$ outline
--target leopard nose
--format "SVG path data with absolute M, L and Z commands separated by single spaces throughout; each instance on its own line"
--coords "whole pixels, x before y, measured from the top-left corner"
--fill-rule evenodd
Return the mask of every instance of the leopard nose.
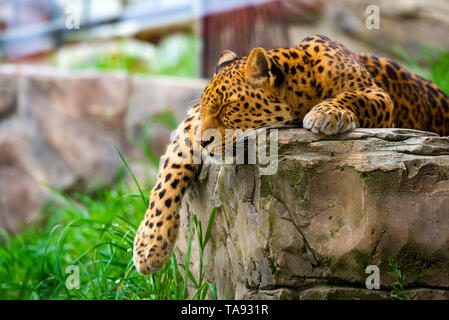
M 214 136 L 213 136 L 208 140 L 202 140 L 201 142 L 201 146 L 204 148 L 208 146 L 208 145 L 214 141 Z

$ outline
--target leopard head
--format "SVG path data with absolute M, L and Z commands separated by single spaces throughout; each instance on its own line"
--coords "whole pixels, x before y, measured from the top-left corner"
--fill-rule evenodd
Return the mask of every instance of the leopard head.
M 214 76 L 205 89 L 201 99 L 201 132 L 202 140 L 201 144 L 208 152 L 213 154 L 222 153 L 227 136 L 226 131 L 241 129 L 241 130 L 254 129 L 265 127 L 281 126 L 293 122 L 294 118 L 290 108 L 282 97 L 284 96 L 286 79 L 285 74 L 264 49 L 256 48 L 251 51 L 250 56 L 240 58 L 233 52 L 228 50 L 224 51 L 219 58 Z M 207 133 L 211 128 L 221 135 L 221 139 L 216 139 L 216 134 L 211 137 Z

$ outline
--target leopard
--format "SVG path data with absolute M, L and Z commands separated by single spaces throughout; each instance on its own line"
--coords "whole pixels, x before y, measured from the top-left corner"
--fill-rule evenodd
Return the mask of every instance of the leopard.
M 241 57 L 229 50 L 225 50 L 220 56 L 213 76 L 205 88 L 199 103 L 191 108 L 171 139 L 161 162 L 156 184 L 150 194 L 149 206 L 135 236 L 133 255 L 133 262 L 138 272 L 144 275 L 159 271 L 172 254 L 180 226 L 180 209 L 183 198 L 189 187 L 197 178 L 202 165 L 193 160 L 199 151 L 212 154 L 223 149 L 223 144 L 213 139 L 197 139 L 208 129 L 217 129 L 223 136 L 226 129 L 251 129 L 290 126 L 298 126 L 324 136 L 339 134 L 358 128 L 403 128 L 434 132 L 443 136 L 449 135 L 449 96 L 433 82 L 409 71 L 395 61 L 372 54 L 352 52 L 341 44 L 322 35 L 310 35 L 296 47 L 271 49 L 255 48 L 247 56 Z

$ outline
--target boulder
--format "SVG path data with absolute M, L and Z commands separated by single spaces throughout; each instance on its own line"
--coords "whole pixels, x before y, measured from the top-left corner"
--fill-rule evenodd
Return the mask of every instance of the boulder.
M 205 230 L 212 207 L 220 202 L 210 240 L 204 254 L 205 262 L 216 252 L 207 273 L 209 281 L 216 284 L 219 298 L 248 299 L 392 299 L 391 292 L 394 282 L 399 281 L 406 287 L 401 294 L 413 299 L 449 299 L 449 138 L 426 132 L 401 129 L 357 129 L 348 133 L 329 137 L 314 134 L 304 129 L 281 129 L 279 133 L 278 171 L 271 175 L 261 175 L 259 165 L 204 165 L 198 180 L 184 196 L 181 212 L 182 220 L 177 251 L 178 261 L 184 261 L 189 231 L 189 221 L 193 214 L 197 215 Z M 367 289 L 366 282 L 371 273 L 365 269 L 371 265 L 378 267 L 380 274 L 380 289 Z M 194 236 L 191 260 L 192 274 L 198 274 L 199 256 L 197 242 Z M 398 280 L 398 270 L 404 275 L 405 279 Z M 395 273 L 394 262 L 398 267 Z

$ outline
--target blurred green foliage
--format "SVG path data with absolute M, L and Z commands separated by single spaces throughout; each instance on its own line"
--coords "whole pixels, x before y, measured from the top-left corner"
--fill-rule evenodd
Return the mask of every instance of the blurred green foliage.
M 423 67 L 420 63 L 401 48 L 397 46 L 394 47 L 395 52 L 400 56 L 404 64 L 409 70 L 435 82 L 447 94 L 449 94 L 449 50 L 445 49 L 439 49 L 426 45 L 422 45 L 422 53 L 428 67 Z
M 147 43 L 132 39 L 120 39 L 109 42 L 105 44 L 99 43 L 94 43 L 66 48 L 61 50 L 54 55 L 51 60 L 54 65 L 74 70 L 96 70 L 111 71 L 120 70 L 135 74 L 167 75 L 185 77 L 194 77 L 198 76 L 198 41 L 195 36 L 186 34 L 176 34 L 165 37 L 157 46 Z

